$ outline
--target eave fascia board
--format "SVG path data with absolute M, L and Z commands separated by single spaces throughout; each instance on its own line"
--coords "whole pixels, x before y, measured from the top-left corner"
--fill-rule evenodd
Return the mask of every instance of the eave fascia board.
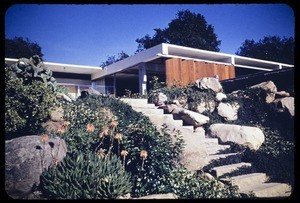
M 187 57 L 184 57 L 175 55 L 171 55 L 157 54 L 158 56 L 168 58 L 178 58 L 186 60 L 200 61 L 204 62 L 213 63 L 220 64 L 229 65 L 233 65 L 230 63 L 222 62 L 207 60 L 203 59 L 199 59 Z
M 109 75 L 120 72 L 131 67 L 138 65 L 138 64 L 148 62 L 157 58 L 158 58 L 157 54 L 163 52 L 162 50 L 163 45 L 161 44 L 160 44 L 146 50 L 140 52 L 134 55 L 117 62 L 103 68 L 103 71 L 91 75 L 92 80 L 93 80 Z
M 102 71 L 101 67 L 92 66 L 88 66 L 69 64 L 58 63 L 48 62 L 43 62 L 45 66 L 51 70 L 53 72 L 69 73 L 80 74 L 87 74 L 92 75 L 92 74 L 100 71 L 100 72 Z M 5 58 L 5 62 L 8 62 L 9 65 L 18 62 L 19 59 L 7 58 Z

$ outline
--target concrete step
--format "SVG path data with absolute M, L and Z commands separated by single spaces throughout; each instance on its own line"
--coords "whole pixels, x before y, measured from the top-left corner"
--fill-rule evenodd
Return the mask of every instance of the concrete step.
M 237 155 L 237 153 L 233 153 L 221 154 L 215 154 L 211 155 L 206 153 L 206 155 L 201 163 L 200 165 L 199 163 L 199 168 L 198 170 L 202 169 L 202 168 L 210 163 L 215 160 L 217 160 L 221 158 L 225 158 L 232 155 Z
M 238 186 L 241 191 L 244 191 L 244 189 L 252 185 L 255 185 L 263 183 L 267 181 L 268 179 L 268 178 L 265 173 L 250 173 L 252 174 L 247 174 L 243 175 L 235 176 L 228 178 L 223 178 L 220 180 L 227 181 L 231 181 L 233 184 Z
M 162 109 L 160 109 L 152 108 L 154 109 L 150 108 L 138 108 L 134 107 L 133 109 L 138 112 L 141 112 L 146 115 L 150 114 L 153 115 L 162 115 L 164 114 Z
M 247 187 L 244 187 L 243 190 L 240 190 L 240 193 L 245 194 L 253 194 L 257 197 L 267 198 L 268 197 L 286 197 L 291 195 L 291 188 L 288 184 L 280 183 L 258 183 L 260 184 L 251 185 Z
M 121 98 L 120 100 L 132 106 L 147 106 L 148 102 L 148 100 L 146 99 L 137 99 L 125 98 Z
M 221 176 L 226 173 L 229 173 L 233 171 L 237 170 L 241 167 L 246 166 L 251 167 L 251 163 L 248 163 L 242 162 L 240 163 L 228 165 L 225 165 L 212 168 L 210 171 L 211 174 L 217 177 Z
M 163 124 L 164 123 L 170 123 L 170 124 L 174 123 L 175 126 L 181 126 L 183 125 L 183 121 L 181 120 L 174 120 L 172 115 L 164 114 L 160 115 L 154 114 L 147 114 L 147 115 L 151 120 L 155 120 L 159 119 L 160 120 L 164 120 Z
M 222 152 L 222 151 L 230 148 L 230 145 L 216 145 L 218 144 L 214 145 L 207 145 L 206 143 L 206 150 L 207 154 L 216 154 Z
M 214 146 L 219 145 L 218 138 L 208 138 L 204 137 L 204 139 L 201 139 L 201 143 L 206 144 L 206 146 Z
M 153 104 L 151 104 L 147 103 L 149 104 L 144 105 L 146 104 L 132 104 L 130 105 L 134 108 L 147 109 L 151 108 L 152 109 L 159 109 Z

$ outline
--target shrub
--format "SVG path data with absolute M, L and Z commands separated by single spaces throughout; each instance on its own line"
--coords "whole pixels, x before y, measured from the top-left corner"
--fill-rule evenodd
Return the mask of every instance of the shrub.
M 86 154 L 68 153 L 62 163 L 55 167 L 49 169 L 42 174 L 40 188 L 46 198 L 55 199 L 112 199 L 128 193 L 131 189 L 130 175 L 126 172 L 117 156 L 103 157 L 97 153 L 87 152 Z
M 187 199 L 211 198 L 239 198 L 240 196 L 238 192 L 238 188 L 229 184 L 230 185 L 221 185 L 216 179 L 208 180 L 201 176 L 186 170 L 185 168 L 179 167 L 171 172 L 168 178 L 170 182 L 172 188 L 172 192 L 179 196 L 180 198 Z
M 113 97 L 107 96 L 91 96 L 78 100 L 70 105 L 65 103 L 61 103 L 66 111 L 65 120 L 70 121 L 70 128 L 65 133 L 61 135 L 66 141 L 68 145 L 68 150 L 73 151 L 80 151 L 81 153 L 87 150 L 92 151 L 99 151 L 101 148 L 106 155 L 109 151 L 119 156 L 123 150 L 128 153 L 125 158 L 121 156 L 125 169 L 131 172 L 133 184 L 132 191 L 132 195 L 137 197 L 142 195 L 153 194 L 162 192 L 166 188 L 171 186 L 166 182 L 162 180 L 163 174 L 167 174 L 175 167 L 175 163 L 178 158 L 182 148 L 182 139 L 177 135 L 171 136 L 164 127 L 161 134 L 150 121 L 148 117 L 146 117 L 141 113 L 136 112 L 128 105 Z M 109 108 L 113 115 L 118 115 L 112 120 L 105 119 L 98 109 Z M 86 128 L 88 123 L 92 123 L 95 128 L 93 132 L 87 133 Z M 114 129 L 109 125 L 113 121 L 119 122 Z M 141 157 L 141 151 L 147 151 L 147 157 Z M 117 134 L 122 134 L 122 140 L 116 139 Z M 103 131 L 107 126 L 107 135 L 103 137 Z
M 45 121 L 48 118 L 50 110 L 55 106 L 57 101 L 55 95 L 56 89 L 51 80 L 45 76 L 46 72 L 41 71 L 40 62 L 36 65 L 34 59 L 29 59 L 20 59 L 18 63 L 5 67 L 5 125 L 6 139 L 9 139 L 18 136 L 31 133 L 38 133 L 41 129 L 41 123 Z M 39 70 L 38 74 L 34 71 Z

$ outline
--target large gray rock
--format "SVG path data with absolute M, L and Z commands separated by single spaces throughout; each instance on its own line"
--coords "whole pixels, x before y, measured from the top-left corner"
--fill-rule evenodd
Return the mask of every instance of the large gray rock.
M 66 156 L 67 148 L 66 144 L 64 140 L 59 138 L 49 138 L 49 140 L 45 142 L 42 142 L 41 136 L 35 135 L 25 136 L 6 141 L 5 144 L 5 188 L 8 195 L 15 199 L 22 199 L 29 198 L 31 193 L 34 192 L 34 187 L 39 185 L 40 181 L 40 176 L 44 170 L 53 165 L 63 160 L 64 157 Z
M 271 81 L 265 81 L 267 82 L 263 82 L 256 85 L 251 86 L 250 88 L 259 88 L 265 90 L 265 91 L 274 93 L 277 92 L 277 88 L 275 84 Z
M 203 89 L 210 89 L 217 93 L 222 91 L 222 87 L 218 79 L 211 77 L 203 77 L 205 78 L 201 78 L 197 80 L 196 79 L 196 83 L 198 87 L 198 88 Z
M 218 101 L 222 101 L 222 100 L 227 98 L 226 94 L 225 94 L 221 92 L 220 92 L 216 94 L 216 100 Z
M 63 93 L 59 93 L 55 96 L 58 98 L 61 98 L 66 101 L 71 102 L 72 102 L 72 99 L 70 97 Z
M 100 95 L 102 94 L 98 91 L 90 87 L 86 89 L 83 89 L 81 92 L 81 96 L 79 97 L 84 98 L 90 95 Z
M 259 128 L 255 127 L 244 126 L 228 124 L 212 124 L 209 129 L 210 129 L 210 133 L 212 137 L 216 137 L 220 139 L 223 142 L 231 142 L 236 143 L 236 144 L 245 146 L 253 150 L 258 150 L 265 140 L 265 137 L 263 133 Z
M 200 113 L 202 113 L 206 111 L 213 112 L 214 110 L 216 105 L 214 101 L 212 100 L 210 101 L 204 101 L 200 102 L 197 106 L 197 111 Z
M 280 112 L 288 111 L 291 116 L 294 116 L 294 107 L 295 109 L 294 101 L 294 97 L 283 97 L 285 98 L 280 98 L 273 101 L 274 104 L 277 111 Z
M 236 103 L 229 104 L 231 103 L 220 103 L 217 108 L 218 112 L 219 115 L 221 116 L 227 121 L 237 120 L 238 118 L 237 114 L 238 112 L 239 107 L 240 107 L 238 103 L 234 102 Z
M 154 95 L 152 98 L 152 103 L 153 103 L 158 106 L 165 105 L 168 100 L 167 96 L 163 93 L 162 92 L 158 92 L 160 93 Z
M 271 81 L 266 81 L 250 87 L 251 88 L 258 88 L 263 90 L 266 91 L 267 94 L 266 99 L 266 103 L 268 103 L 269 104 L 275 100 L 275 93 L 277 92 L 277 88 L 275 84 Z
M 199 113 L 194 112 L 180 107 L 176 107 L 178 108 L 173 108 L 175 109 L 171 112 L 176 115 L 176 117 L 181 119 L 188 124 L 193 125 L 195 127 L 199 127 L 209 122 L 209 117 L 203 115 Z
M 50 119 L 55 122 L 60 121 L 62 121 L 63 120 L 64 112 L 63 108 L 59 107 L 56 107 L 55 109 L 50 112 Z
M 179 107 L 175 104 L 170 104 L 166 105 L 163 105 L 158 108 L 160 109 L 164 109 L 165 112 L 169 114 L 171 114 L 175 108 L 177 108 Z

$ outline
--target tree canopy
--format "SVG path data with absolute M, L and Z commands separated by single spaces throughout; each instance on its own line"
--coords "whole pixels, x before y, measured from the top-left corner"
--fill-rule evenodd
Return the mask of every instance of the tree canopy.
M 256 42 L 252 39 L 253 40 L 246 39 L 236 53 L 236 55 L 237 55 L 256 58 L 266 60 L 279 62 L 291 64 L 294 64 L 294 38 L 292 37 L 288 37 L 290 38 L 285 37 L 281 38 L 277 36 L 266 36 L 262 39 L 261 39 L 257 42 Z
M 107 60 L 103 62 L 102 63 L 100 66 L 103 67 L 107 66 L 116 62 L 124 59 L 128 57 L 129 57 L 129 55 L 122 51 L 119 53 L 118 54 L 117 58 L 115 55 L 111 56 L 108 56 Z
M 42 47 L 41 49 L 40 45 L 35 42 L 32 42 L 27 38 L 20 37 L 16 37 L 12 39 L 5 38 L 5 57 L 8 58 L 29 58 L 35 55 L 39 55 L 41 58 L 45 55 L 42 52 Z
M 143 37 L 135 40 L 138 44 L 138 48 L 136 52 L 140 52 L 141 51 L 162 43 L 167 43 L 196 48 L 213 51 L 219 51 L 219 45 L 221 44 L 221 40 L 218 40 L 216 35 L 214 31 L 214 27 L 210 24 L 207 23 L 203 15 L 194 13 L 188 10 L 183 10 L 177 12 L 176 18 L 169 23 L 167 28 L 163 29 L 154 29 L 155 33 L 153 37 L 148 34 Z

